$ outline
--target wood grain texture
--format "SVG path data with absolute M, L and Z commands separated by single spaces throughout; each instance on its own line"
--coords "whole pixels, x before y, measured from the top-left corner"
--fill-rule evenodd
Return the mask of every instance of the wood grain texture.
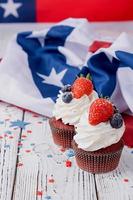
M 29 112 L 24 112 L 18 108 L 11 106 L 11 105 L 0 102 L 0 200 L 43 200 L 47 199 L 54 200 L 123 200 L 133 200 L 133 149 L 125 147 L 122 156 L 119 167 L 114 171 L 106 174 L 94 175 L 81 171 L 76 165 L 74 157 L 69 158 L 72 164 L 72 167 L 66 167 L 66 162 L 68 159 L 67 155 L 68 151 L 64 152 L 53 143 L 51 132 L 48 121 L 45 117 Z M 17 127 L 11 127 L 12 122 L 19 120 L 28 123 L 23 129 Z
M 22 131 L 22 136 L 27 135 L 23 142 L 22 148 L 20 149 L 19 158 L 19 162 L 24 164 L 23 166 L 17 168 L 17 176 L 15 185 L 14 192 L 13 200 L 17 200 L 19 199 L 24 200 L 45 199 L 50 198 L 54 200 L 66 200 L 70 199 L 79 200 L 97 200 L 96 196 L 94 180 L 94 176 L 85 172 L 81 170 L 76 166 L 74 158 L 70 159 L 72 163 L 72 167 L 68 168 L 64 165 L 67 159 L 66 153 L 61 151 L 58 147 L 54 145 L 52 140 L 50 128 L 47 119 L 43 117 L 26 112 L 25 114 L 24 121 L 32 123 L 25 129 L 27 130 Z M 31 133 L 26 133 L 29 131 Z
M 10 121 L 14 121 L 17 119 L 23 120 L 22 119 L 23 114 L 22 110 L 19 109 L 12 106 L 11 105 L 0 102 L 0 200 L 9 200 L 11 199 L 13 186 L 14 181 L 15 173 L 17 158 L 18 144 L 20 133 L 20 129 L 15 129 L 14 127 L 10 127 Z
M 117 169 L 112 172 L 95 176 L 98 193 L 98 198 L 101 200 L 115 200 L 113 199 L 120 200 L 132 200 L 133 198 L 133 149 L 132 149 L 125 147 L 123 151 L 119 166 L 118 167 Z

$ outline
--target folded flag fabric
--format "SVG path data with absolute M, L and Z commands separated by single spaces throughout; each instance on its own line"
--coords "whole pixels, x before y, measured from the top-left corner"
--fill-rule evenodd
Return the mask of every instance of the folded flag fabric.
M 109 96 L 114 103 L 119 108 L 120 112 L 124 112 L 128 113 L 133 114 L 133 38 L 131 38 L 128 34 L 124 33 L 122 33 L 110 47 L 106 48 L 102 48 L 95 52 L 92 56 L 88 61 L 87 63 L 95 88 L 99 95 L 108 96 Z
M 66 84 L 72 84 L 77 75 L 81 73 L 85 75 L 90 72 L 95 89 L 99 95 L 105 96 L 109 96 L 119 109 L 121 112 L 125 112 L 129 114 L 133 114 L 133 106 L 132 102 L 133 92 L 133 39 L 125 33 L 121 34 L 112 44 L 109 42 L 93 42 L 96 36 L 92 30 L 90 25 L 86 19 L 77 19 L 69 18 L 51 27 L 38 31 L 20 33 L 13 38 L 9 45 L 6 53 L 0 64 L 0 99 L 26 109 L 48 116 L 52 116 L 52 110 L 60 88 Z
M 59 23 L 49 28 L 45 28 L 44 30 L 31 32 L 21 33 L 15 36 L 10 43 L 4 58 L 2 60 L 0 66 L 0 99 L 26 109 L 48 116 L 52 116 L 52 109 L 55 101 L 57 97 L 58 92 L 61 87 L 66 84 L 70 84 L 74 81 L 76 76 L 80 71 L 86 60 L 86 57 L 88 53 L 88 48 L 92 41 L 92 33 L 90 25 L 86 19 L 72 19 L 70 18 Z

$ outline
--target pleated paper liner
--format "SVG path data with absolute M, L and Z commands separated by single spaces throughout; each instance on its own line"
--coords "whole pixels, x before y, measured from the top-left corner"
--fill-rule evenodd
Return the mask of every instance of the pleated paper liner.
M 55 144 L 64 148 L 72 148 L 72 144 L 73 136 L 75 135 L 75 131 L 74 126 L 70 125 L 65 125 L 61 120 L 57 120 L 53 117 L 54 118 L 49 119 L 49 123 L 51 128 L 53 139 Z
M 100 173 L 104 173 L 109 172 L 117 168 L 121 155 L 124 145 L 122 140 L 121 140 L 117 143 L 112 145 L 109 147 L 92 152 L 84 151 L 83 149 L 79 148 L 78 147 L 78 146 L 73 139 L 72 145 L 73 149 L 74 150 L 77 164 L 81 169 L 88 172 L 97 174 Z

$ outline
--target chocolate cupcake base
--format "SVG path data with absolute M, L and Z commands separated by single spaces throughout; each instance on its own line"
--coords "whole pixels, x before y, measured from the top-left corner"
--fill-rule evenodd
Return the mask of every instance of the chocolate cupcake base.
M 109 172 L 117 168 L 117 167 L 119 163 L 120 158 L 122 151 L 124 145 L 122 140 L 121 140 L 116 144 L 114 144 L 109 147 L 92 152 L 89 152 L 84 150 L 80 148 L 78 148 L 78 146 L 75 142 L 75 141 L 72 142 L 72 146 L 75 153 L 76 161 L 78 166 L 83 170 L 88 172 L 97 174 L 100 173 L 104 173 Z
M 53 139 L 55 144 L 64 148 L 72 148 L 72 144 L 73 136 L 75 135 L 75 131 L 74 126 L 70 125 L 65 125 L 61 120 L 57 120 L 53 117 L 54 118 L 49 119 L 49 123 L 51 128 Z

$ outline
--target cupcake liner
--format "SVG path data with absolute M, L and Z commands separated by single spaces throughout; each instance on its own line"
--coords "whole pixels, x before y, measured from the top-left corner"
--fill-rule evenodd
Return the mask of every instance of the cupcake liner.
M 53 122 L 50 118 L 49 122 L 51 129 L 54 142 L 56 145 L 61 146 L 64 148 L 72 148 L 72 144 L 73 136 L 75 135 L 75 131 L 73 127 L 73 129 L 71 128 L 69 129 L 61 128 L 61 126 L 57 127 L 55 127 L 55 123 L 53 123 Z
M 78 148 L 78 147 L 74 140 L 72 143 L 73 149 L 74 150 L 77 164 L 81 169 L 88 172 L 97 174 L 100 173 L 104 173 L 109 172 L 113 170 L 118 166 L 120 158 L 122 151 L 124 144 L 123 146 L 123 141 L 120 141 L 120 144 L 118 145 L 118 149 L 114 151 L 113 146 L 112 144 L 112 152 L 110 147 L 110 153 L 108 150 L 106 154 L 106 149 L 107 148 L 103 149 L 103 153 L 102 150 L 102 149 L 97 151 L 91 152 L 85 151 L 82 149 Z

